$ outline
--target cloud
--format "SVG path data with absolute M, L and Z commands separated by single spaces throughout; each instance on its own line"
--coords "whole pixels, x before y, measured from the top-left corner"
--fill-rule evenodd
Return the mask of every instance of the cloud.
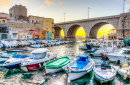
M 27 0 L 21 0 L 21 3 L 23 3 L 27 2 Z
M 52 3 L 53 5 L 53 2 L 48 0 L 44 0 L 44 3 L 50 6 Z
M 16 1 L 14 0 L 0 0 L 0 7 L 8 7 L 10 2 Z
M 39 6 L 42 8 L 47 8 L 43 5 Z
M 128 4 L 124 7 L 130 7 L 130 4 Z

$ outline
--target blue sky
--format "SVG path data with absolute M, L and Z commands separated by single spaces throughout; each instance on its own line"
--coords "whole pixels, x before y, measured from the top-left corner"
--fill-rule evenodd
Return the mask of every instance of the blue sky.
M 3 12 L 8 13 L 10 8 L 16 4 L 20 4 L 26 6 L 26 7 L 28 10 L 28 15 L 31 15 L 45 17 L 53 18 L 55 21 L 55 23 L 62 22 L 64 21 L 64 13 L 66 13 L 65 16 L 65 21 L 70 21 L 83 19 L 87 19 L 88 17 L 88 7 L 90 7 L 91 8 L 89 12 L 90 12 L 89 15 L 90 15 L 89 18 L 93 18 L 107 16 L 117 15 L 123 12 L 123 1 L 125 0 L 0 0 L 0 12 Z M 129 12 L 130 6 L 130 0 L 126 0 L 125 5 L 125 12 Z

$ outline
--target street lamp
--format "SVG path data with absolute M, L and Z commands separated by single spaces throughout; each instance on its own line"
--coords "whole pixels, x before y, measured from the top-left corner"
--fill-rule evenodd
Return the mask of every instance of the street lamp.
M 90 9 L 92 8 L 88 7 L 88 20 L 89 18 L 89 9 Z
M 123 14 L 125 11 L 125 1 L 127 0 L 124 0 L 123 3 Z
M 122 19 L 123 23 L 122 25 L 123 29 L 123 37 L 121 38 L 125 38 L 124 28 L 125 22 L 125 18 L 127 17 L 124 17 L 123 21 Z M 125 1 L 127 0 L 124 0 L 123 3 L 123 14 L 125 11 Z

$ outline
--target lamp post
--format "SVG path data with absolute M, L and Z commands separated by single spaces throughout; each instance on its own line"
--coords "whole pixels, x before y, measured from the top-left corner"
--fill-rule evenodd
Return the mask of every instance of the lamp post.
M 89 18 L 89 9 L 90 9 L 92 8 L 88 7 L 88 20 Z
M 123 3 L 123 14 L 125 11 L 125 1 L 127 0 L 124 0 Z
M 123 38 L 125 38 L 124 30 L 125 20 L 125 16 L 123 20 L 122 19 L 123 23 L 122 25 L 123 29 Z M 127 0 L 124 0 L 123 3 L 123 14 L 125 11 L 125 1 Z

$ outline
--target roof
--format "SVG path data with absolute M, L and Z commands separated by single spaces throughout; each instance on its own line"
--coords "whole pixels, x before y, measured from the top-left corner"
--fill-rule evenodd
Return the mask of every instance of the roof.
M 31 54 L 34 53 L 43 53 L 48 51 L 48 49 L 46 48 L 38 48 L 40 49 L 33 50 L 31 53 Z
M 87 59 L 88 55 L 86 54 L 81 54 L 75 57 L 86 57 Z

